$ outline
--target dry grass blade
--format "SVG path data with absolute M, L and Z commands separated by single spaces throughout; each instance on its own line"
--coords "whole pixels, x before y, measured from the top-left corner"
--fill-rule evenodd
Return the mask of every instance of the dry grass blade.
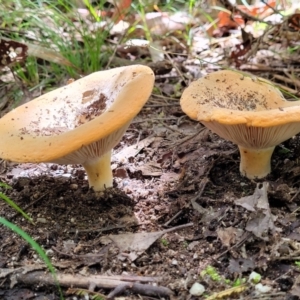
M 30 43 L 24 43 L 27 45 L 28 49 L 28 55 L 31 56 L 37 57 L 51 62 L 64 65 L 65 66 L 76 68 L 69 60 L 64 57 L 58 52 L 38 45 L 28 44 Z

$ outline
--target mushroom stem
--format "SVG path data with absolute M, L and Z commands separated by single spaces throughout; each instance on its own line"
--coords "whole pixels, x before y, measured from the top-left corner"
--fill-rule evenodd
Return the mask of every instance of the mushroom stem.
M 101 157 L 91 161 L 86 162 L 82 164 L 84 168 L 86 171 L 88 178 L 89 186 L 93 188 L 96 192 L 105 190 L 105 188 L 108 188 L 113 186 L 113 177 L 111 167 L 111 151 L 109 151 L 102 155 Z
M 241 156 L 240 167 L 240 171 L 242 175 L 250 179 L 261 178 L 265 177 L 270 173 L 271 169 L 271 157 L 273 153 L 275 147 L 271 147 L 263 149 L 252 149 L 246 148 L 239 146 L 240 156 Z

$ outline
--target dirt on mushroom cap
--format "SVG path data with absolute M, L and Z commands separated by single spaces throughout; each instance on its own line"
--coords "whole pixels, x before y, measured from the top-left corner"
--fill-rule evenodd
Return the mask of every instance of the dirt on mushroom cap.
M 224 124 L 245 124 L 248 126 L 259 126 L 266 127 L 283 124 L 287 122 L 298 122 L 300 114 L 300 103 L 293 101 L 286 101 L 279 90 L 273 87 L 271 83 L 263 79 L 252 78 L 252 74 L 248 76 L 235 71 L 227 71 L 226 70 L 212 73 L 192 83 L 183 93 L 181 99 L 181 106 L 184 112 L 194 119 L 207 122 L 215 120 Z
M 140 65 L 134 65 L 94 73 L 56 90 L 48 93 L 36 99 L 17 108 L 0 119 L 0 133 L 2 137 L 0 144 L 0 157 L 9 160 L 20 162 L 31 162 L 54 161 L 59 158 L 108 136 L 129 122 L 141 109 L 150 95 L 153 87 L 154 79 L 153 71 L 148 67 Z

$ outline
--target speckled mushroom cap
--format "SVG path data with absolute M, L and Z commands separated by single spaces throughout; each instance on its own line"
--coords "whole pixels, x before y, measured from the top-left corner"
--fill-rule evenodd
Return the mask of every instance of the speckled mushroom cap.
M 133 65 L 94 73 L 65 86 L 43 95 L 13 110 L 0 119 L 0 157 L 7 160 L 18 162 L 46 162 L 71 163 L 82 163 L 108 151 L 117 144 L 130 122 L 141 109 L 151 94 L 154 82 L 154 74 L 150 68 L 140 65 Z
M 300 132 L 300 103 L 297 101 L 290 102 L 285 100 L 282 94 L 267 81 L 263 79 L 253 77 L 249 74 L 244 75 L 235 71 L 222 70 L 210 74 L 191 83 L 185 90 L 182 95 L 180 103 L 183 111 L 191 118 L 199 121 L 222 137 L 231 141 L 241 146 L 249 148 L 265 148 L 277 145 L 283 141 Z

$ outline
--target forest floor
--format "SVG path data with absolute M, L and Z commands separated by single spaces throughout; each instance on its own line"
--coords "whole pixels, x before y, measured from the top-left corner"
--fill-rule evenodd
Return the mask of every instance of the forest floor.
M 62 166 L 54 164 L 2 164 L 0 179 L 13 187 L 5 193 L 35 220 L 35 225 L 30 223 L 3 202 L 0 202 L 1 214 L 24 230 L 44 248 L 58 272 L 62 274 L 82 275 L 92 282 L 94 275 L 132 275 L 151 278 L 160 286 L 169 288 L 174 299 L 190 299 L 189 289 L 196 281 L 205 287 L 205 295 L 212 295 L 230 288 L 239 279 L 246 279 L 244 292 L 237 290 L 236 294 L 229 293 L 229 299 L 297 299 L 288 296 L 292 288 L 297 295 L 298 291 L 296 283 L 300 270 L 295 261 L 299 260 L 300 240 L 298 209 L 300 198 L 298 190 L 300 142 L 298 135 L 276 148 L 272 161 L 272 173 L 263 181 L 252 181 L 239 174 L 239 154 L 236 145 L 224 140 L 184 115 L 177 101 L 152 97 L 142 111 L 134 120 L 113 155 L 114 186 L 98 198 L 89 188 L 82 166 Z M 1 245 L 0 266 L 1 287 L 0 294 L 3 299 L 56 299 L 57 295 L 49 278 L 39 283 L 40 274 L 48 274 L 39 257 L 18 235 L 1 225 L 0 230 Z M 258 212 L 248 211 L 234 201 L 265 189 L 267 193 L 274 224 L 266 227 Z M 147 296 L 127 289 L 122 299 L 167 299 L 165 292 L 155 291 L 152 296 L 145 286 Z M 261 275 L 262 284 L 271 288 L 263 297 L 248 281 L 249 274 L 254 270 Z M 69 283 L 69 293 L 75 293 L 83 289 L 75 277 L 73 282 Z M 6 269 L 11 269 L 11 276 L 20 275 L 20 279 L 8 280 Z M 94 290 L 106 296 L 113 287 Z M 200 272 L 215 267 L 214 277 Z M 257 222 L 250 231 L 247 225 L 251 221 Z M 145 233 L 144 237 L 136 236 L 127 233 Z M 159 114 L 167 117 L 158 119 Z
M 239 170 L 240 156 L 236 145 L 221 138 L 184 114 L 180 106 L 179 99 L 182 91 L 193 80 L 227 65 L 226 49 L 232 47 L 233 37 L 222 37 L 213 41 L 198 36 L 199 45 L 204 47 L 190 60 L 180 55 L 168 57 L 169 72 L 156 70 L 155 91 L 143 109 L 135 118 L 119 144 L 114 150 L 112 164 L 115 186 L 98 195 L 89 189 L 84 169 L 80 165 L 32 164 L 20 164 L 0 161 L 0 180 L 13 188 L 0 190 L 31 216 L 35 223 L 30 223 L 4 202 L 0 201 L 1 216 L 19 226 L 44 248 L 57 272 L 57 278 L 65 299 L 179 299 L 276 299 L 295 300 L 300 298 L 300 221 L 299 213 L 300 197 L 300 136 L 295 136 L 276 147 L 272 159 L 272 171 L 264 180 L 250 180 L 242 176 Z M 9 300 L 48 299 L 59 299 L 59 289 L 40 257 L 22 238 L 4 226 L 0 226 L 0 298 Z M 297 73 L 298 50 L 291 56 L 279 59 L 269 53 L 270 43 L 260 41 L 266 49 L 252 48 L 252 67 L 239 60 L 244 53 L 236 52 L 231 55 L 231 67 L 249 71 L 287 86 L 290 92 L 298 96 L 299 81 L 283 81 L 289 67 L 294 66 L 293 72 Z M 283 44 L 283 38 L 276 40 L 278 32 L 273 33 L 272 45 L 278 43 Z M 263 210 L 254 204 L 258 199 L 266 205 Z M 173 52 L 181 52 L 177 43 Z

